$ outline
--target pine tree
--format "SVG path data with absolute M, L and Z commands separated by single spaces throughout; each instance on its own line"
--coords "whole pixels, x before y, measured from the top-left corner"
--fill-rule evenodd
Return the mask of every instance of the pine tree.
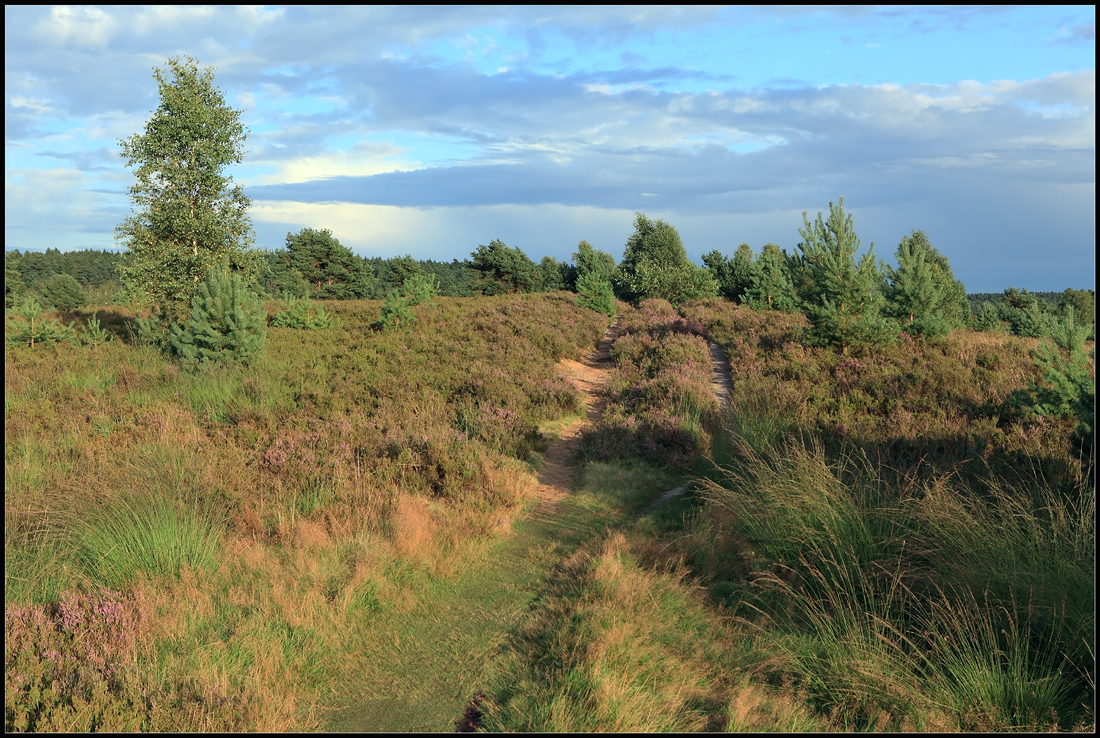
M 911 232 L 910 236 L 903 237 L 902 242 L 908 241 L 914 248 L 919 248 L 925 253 L 925 261 L 932 273 L 932 277 L 943 293 L 941 304 L 943 317 L 950 328 L 962 328 L 968 324 L 970 309 L 965 285 L 955 277 L 946 256 L 932 245 L 923 230 L 918 229 Z
M 44 300 L 51 306 L 60 311 L 69 311 L 87 304 L 87 295 L 81 286 L 74 277 L 68 274 L 58 274 L 43 282 L 40 288 L 40 292 Z
M 991 302 L 983 302 L 978 313 L 971 318 L 971 325 L 974 330 L 984 332 L 999 332 L 1003 329 L 999 313 L 997 307 Z
M 796 301 L 787 263 L 787 258 L 778 245 L 769 243 L 764 246 L 754 265 L 752 280 L 746 292 L 745 302 L 755 310 L 775 310 L 789 312 L 796 310 Z
M 343 300 L 350 299 L 365 299 L 374 292 L 374 273 L 350 249 L 342 245 L 329 229 L 316 230 L 311 228 L 303 228 L 296 234 L 287 233 L 286 248 L 289 255 L 289 266 L 298 272 L 309 285 L 310 293 L 314 298 Z
M 577 294 L 576 303 L 580 306 L 589 308 L 597 312 L 612 316 L 617 312 L 612 285 L 608 279 L 597 272 L 589 271 L 577 279 Z
M 906 332 L 912 335 L 930 338 L 946 335 L 951 327 L 944 315 L 944 305 L 947 297 L 944 287 L 937 279 L 932 267 L 927 260 L 928 251 L 919 241 L 905 237 L 899 245 L 896 254 L 898 268 L 886 266 L 887 283 L 884 293 L 886 301 L 885 312 L 895 318 Z
M 592 274 L 610 283 L 614 278 L 616 271 L 616 264 L 612 254 L 596 249 L 585 239 L 578 243 L 577 251 L 572 254 L 572 270 L 567 275 L 567 285 L 569 289 L 577 290 L 577 283 L 582 276 Z
M 857 262 L 856 255 L 860 248 L 860 241 L 855 232 L 851 215 L 845 214 L 841 197 L 838 205 L 830 204 L 830 215 L 825 221 L 820 212 L 812 225 L 803 212 L 804 226 L 798 230 L 803 240 L 799 245 L 800 253 L 794 261 L 796 278 L 793 282 L 802 289 L 799 296 L 811 325 L 806 337 L 808 343 L 819 345 L 837 345 L 846 351 L 849 346 L 889 343 L 897 336 L 896 326 L 880 314 L 883 300 L 879 290 L 882 280 L 882 270 L 873 252 L 873 243 Z
M 1062 319 L 1051 319 L 1050 340 L 1043 340 L 1031 353 L 1035 365 L 1041 370 L 1041 381 L 1030 386 L 1028 393 L 1032 410 L 1042 416 L 1070 416 L 1076 419 L 1076 434 L 1084 442 L 1087 449 L 1091 450 L 1094 442 L 1095 406 L 1095 382 L 1094 375 L 1095 347 L 1089 353 L 1084 350 L 1089 328 L 1076 322 L 1073 307 L 1069 307 Z
M 537 266 L 519 247 L 509 247 L 502 241 L 494 238 L 488 246 L 480 245 L 472 255 L 472 266 L 482 274 L 478 284 L 484 295 L 491 295 L 513 293 L 529 293 L 537 290 L 541 282 L 541 275 Z
M 704 263 L 718 284 L 720 296 L 732 302 L 741 303 L 745 302 L 745 295 L 755 276 L 755 266 L 751 247 L 746 243 L 742 243 L 731 260 L 715 249 L 702 257 Z
M 170 327 L 169 345 L 185 367 L 191 369 L 218 363 L 248 363 L 261 353 L 265 345 L 267 316 L 255 294 L 247 289 L 240 274 L 230 274 L 225 270 L 213 268 L 192 298 L 190 316 L 184 323 L 173 323 Z

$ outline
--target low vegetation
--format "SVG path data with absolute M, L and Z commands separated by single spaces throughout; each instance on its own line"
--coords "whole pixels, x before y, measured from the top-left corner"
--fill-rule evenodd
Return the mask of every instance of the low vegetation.
M 128 253 L 6 253 L 5 370 L 5 729 L 13 731 L 304 731 L 386 715 L 393 730 L 426 704 L 414 727 L 445 725 L 476 689 L 466 719 L 484 729 L 597 731 L 722 730 L 1092 731 L 1095 727 L 1095 367 L 1093 290 L 970 296 L 922 230 L 903 237 L 890 267 L 862 248 L 842 201 L 803 223 L 797 252 L 741 245 L 731 259 L 715 250 L 693 265 L 674 226 L 638 213 L 621 262 L 581 240 L 569 263 L 530 257 L 497 239 L 452 263 L 358 257 L 327 229 L 302 228 L 275 251 L 254 251 L 247 196 L 224 171 L 244 155 L 241 119 L 196 60 L 175 58 L 154 72 L 161 98 L 144 131 L 121 142 L 135 176 L 132 213 L 116 230 Z M 580 426 L 573 493 L 525 520 L 551 429 Z M 585 426 L 586 405 L 557 363 L 586 356 L 617 314 L 602 416 Z M 728 358 L 733 386 L 720 406 L 712 379 L 718 352 Z M 421 641 L 402 651 L 401 634 Z
M 355 630 L 370 627 L 372 615 L 400 607 L 410 587 L 451 570 L 525 500 L 523 461 L 543 443 L 536 429 L 539 422 L 577 411 L 577 392 L 554 372 L 555 362 L 592 347 L 606 326 L 606 317 L 575 306 L 568 294 L 468 299 L 443 298 L 413 307 L 418 319 L 406 332 L 372 332 L 379 304 L 349 301 L 327 305 L 342 327 L 309 331 L 268 327 L 267 351 L 250 367 L 230 363 L 187 373 L 161 351 L 125 342 L 131 317 L 124 310 L 98 310 L 98 319 L 117 339 L 95 347 L 65 342 L 47 350 L 11 345 L 6 349 L 6 724 L 9 729 L 261 729 L 317 727 L 317 696 L 348 667 Z M 85 668 L 70 665 L 82 648 L 91 656 Z

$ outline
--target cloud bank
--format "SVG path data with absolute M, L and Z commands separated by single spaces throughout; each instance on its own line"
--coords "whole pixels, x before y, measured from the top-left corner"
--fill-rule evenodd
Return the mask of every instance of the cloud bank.
M 217 80 L 251 128 L 246 161 L 233 172 L 253 198 L 258 246 L 278 248 L 289 229 L 326 226 L 361 253 L 459 259 L 496 237 L 531 253 L 566 258 L 582 237 L 619 255 L 635 210 L 666 218 L 680 229 L 691 255 L 772 241 L 793 249 L 804 209 L 813 214 L 843 194 L 863 241 L 887 259 L 908 230 L 923 227 L 971 291 L 999 290 L 1010 284 L 1039 289 L 1094 286 L 1095 100 L 1092 11 L 978 10 L 563 9 L 51 8 L 6 8 L 6 223 L 8 248 L 106 247 L 127 209 L 128 174 L 116 157 L 115 139 L 137 132 L 157 100 L 149 69 L 182 52 L 217 66 Z M 937 47 L 970 38 L 949 69 Z M 924 49 L 926 59 L 905 60 L 909 48 Z

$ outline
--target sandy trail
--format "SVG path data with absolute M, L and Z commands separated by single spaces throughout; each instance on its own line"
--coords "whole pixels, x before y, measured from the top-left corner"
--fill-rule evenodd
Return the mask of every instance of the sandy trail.
M 621 316 L 617 316 L 600 341 L 596 350 L 580 361 L 565 359 L 559 362 L 558 367 L 561 372 L 577 389 L 584 399 L 586 417 L 578 419 L 561 429 L 559 437 L 551 443 L 543 458 L 543 467 L 538 476 L 538 488 L 539 504 L 532 516 L 549 515 L 554 504 L 568 493 L 576 469 L 570 462 L 575 455 L 579 438 L 582 431 L 599 420 L 606 404 L 606 386 L 612 363 L 610 354 Z

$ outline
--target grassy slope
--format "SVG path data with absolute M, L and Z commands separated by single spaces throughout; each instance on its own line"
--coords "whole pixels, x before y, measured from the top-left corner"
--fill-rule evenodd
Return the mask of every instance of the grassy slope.
M 272 329 L 267 355 L 258 365 L 187 375 L 153 351 L 126 345 L 6 350 L 6 614 L 6 682 L 6 723 L 70 729 L 261 730 L 311 729 L 321 725 L 317 700 L 375 658 L 370 651 L 391 618 L 404 617 L 419 598 L 448 598 L 446 581 L 495 536 L 497 518 L 511 515 L 530 485 L 521 458 L 539 443 L 529 430 L 576 408 L 575 391 L 555 376 L 555 361 L 591 347 L 606 325 L 606 317 L 575 307 L 569 295 L 440 300 L 439 309 L 421 306 L 412 332 L 374 333 L 369 328 L 378 304 L 344 303 L 332 306 L 344 323 L 339 329 L 312 332 Z M 102 622 L 98 592 L 106 586 L 125 590 L 120 607 L 136 623 L 132 638 L 116 644 L 118 621 Z M 90 642 L 85 632 L 104 636 L 109 667 L 75 671 L 66 659 Z M 60 674 L 59 690 L 35 704 L 26 681 L 47 686 Z M 194 541 L 167 559 L 155 553 L 186 534 Z M 60 617 L 72 590 L 85 619 Z M 100 315 L 117 330 L 126 315 Z M 140 545 L 114 545 L 134 531 Z M 212 527 L 216 554 L 208 552 Z
M 511 536 L 487 547 L 467 569 L 452 580 L 434 583 L 403 614 L 389 618 L 386 626 L 371 634 L 367 649 L 374 658 L 362 664 L 362 692 L 334 713 L 329 728 L 344 731 L 380 731 L 451 730 L 472 697 L 489 689 L 499 679 L 509 677 L 500 671 L 499 656 L 561 558 L 616 520 L 615 510 L 606 501 L 581 490 L 546 513 L 514 524 Z M 658 476 L 649 481 L 647 492 L 659 492 L 666 481 Z

